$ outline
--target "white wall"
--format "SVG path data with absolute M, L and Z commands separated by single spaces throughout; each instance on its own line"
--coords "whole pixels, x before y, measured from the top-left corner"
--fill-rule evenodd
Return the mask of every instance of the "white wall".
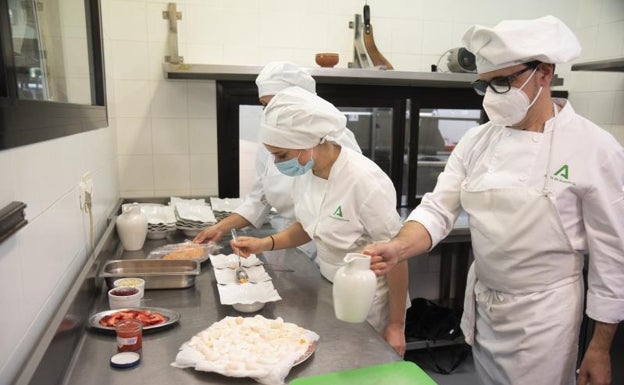
M 0 384 L 7 383 L 20 366 L 61 297 L 84 262 L 88 247 L 87 222 L 78 205 L 78 184 L 84 172 L 92 172 L 95 188 L 96 234 L 102 234 L 106 216 L 120 193 L 125 197 L 183 195 L 210 195 L 218 193 L 217 169 L 215 85 L 212 81 L 172 81 L 163 79 L 161 64 L 166 51 L 166 22 L 161 15 L 168 2 L 151 0 L 106 0 L 102 2 L 109 111 L 109 128 L 0 152 L 0 206 L 15 200 L 27 202 L 28 226 L 0 245 L 0 309 L 10 309 L 10 317 L 2 317 L 0 341 Z M 313 53 L 332 51 L 341 54 L 340 67 L 345 67 L 351 58 L 352 32 L 347 26 L 354 13 L 361 13 L 363 0 L 185 0 L 176 2 L 183 16 L 179 24 L 180 52 L 188 63 L 262 65 L 272 60 L 291 60 L 302 66 L 315 66 Z M 369 0 L 377 46 L 397 70 L 427 71 L 446 49 L 459 46 L 462 32 L 472 23 L 493 24 L 504 18 L 530 18 L 551 14 L 561 17 L 579 36 L 585 48 L 581 61 L 624 56 L 624 3 L 620 0 L 531 0 L 503 3 L 498 0 L 457 1 L 453 0 Z M 607 128 L 624 143 L 624 75 L 620 73 L 568 72 L 570 65 L 560 65 L 558 69 L 577 111 Z M 439 261 L 435 257 L 417 262 L 423 296 L 431 297 Z
M 118 197 L 117 175 L 113 134 L 110 127 L 85 133 L 0 152 L 0 207 L 4 206 L 12 201 L 21 201 L 27 204 L 26 212 L 27 226 L 0 244 L 0 307 L 5 314 L 0 322 L 0 384 L 9 383 L 37 341 L 41 332 L 85 262 L 89 249 L 88 216 L 80 211 L 78 186 L 84 173 L 90 172 L 94 183 L 94 219 L 96 239 L 106 226 L 106 218 Z
M 107 69 L 113 76 L 114 98 L 110 100 L 118 119 L 118 155 L 121 195 L 128 197 L 180 195 L 209 195 L 218 193 L 217 179 L 215 82 L 199 80 L 177 81 L 164 80 L 161 66 L 166 53 L 167 23 L 161 16 L 167 2 L 151 0 L 113 0 L 104 2 L 104 27 L 111 39 L 112 66 Z M 272 60 L 290 60 L 302 66 L 313 68 L 315 52 L 339 52 L 341 59 L 337 67 L 345 67 L 352 58 L 352 31 L 347 27 L 354 14 L 362 12 L 363 0 L 183 0 L 176 3 L 182 17 L 178 24 L 180 53 L 187 63 L 263 65 Z M 620 0 L 527 0 L 510 7 L 496 0 L 455 1 L 451 0 L 369 0 L 377 47 L 398 71 L 428 71 L 445 50 L 461 45 L 461 35 L 472 23 L 493 24 L 504 18 L 532 18 L 547 14 L 557 15 L 577 32 L 585 47 L 581 61 L 624 56 L 624 3 Z M 624 113 L 614 107 L 624 105 L 624 74 L 617 73 L 570 72 L 570 64 L 557 66 L 559 75 L 565 79 L 564 88 L 570 91 L 570 98 L 578 112 L 589 117 L 609 130 L 624 143 Z

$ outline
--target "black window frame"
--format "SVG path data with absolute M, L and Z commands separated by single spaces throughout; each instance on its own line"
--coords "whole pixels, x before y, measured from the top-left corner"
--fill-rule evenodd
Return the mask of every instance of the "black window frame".
M 101 7 L 100 0 L 84 0 L 89 57 L 91 89 L 91 105 L 71 103 L 19 99 L 16 80 L 16 70 L 13 59 L 12 38 L 9 17 L 8 0 L 0 0 L 0 150 L 8 149 L 58 138 L 108 126 L 108 118 L 106 105 L 105 74 L 102 36 Z

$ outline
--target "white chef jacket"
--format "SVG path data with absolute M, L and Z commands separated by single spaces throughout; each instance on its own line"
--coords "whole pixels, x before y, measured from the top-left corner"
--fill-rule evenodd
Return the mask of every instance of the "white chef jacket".
M 338 157 L 332 166 L 328 179 L 317 178 L 312 172 L 294 178 L 292 194 L 295 198 L 295 217 L 306 232 L 317 243 L 319 263 L 325 262 L 335 266 L 342 266 L 344 256 L 350 252 L 359 252 L 366 245 L 372 242 L 389 240 L 398 233 L 401 223 L 396 207 L 396 194 L 392 181 L 372 160 L 349 149 L 343 147 Z M 328 280 L 333 280 L 333 273 L 327 274 L 321 265 L 321 271 Z
M 272 207 L 274 207 L 278 214 L 289 219 L 294 219 L 294 205 L 291 193 L 293 181 L 293 177 L 287 176 L 283 174 L 275 167 L 273 157 L 269 152 L 264 145 L 260 143 L 256 157 L 256 178 L 253 184 L 251 192 L 246 196 L 243 202 L 234 212 L 240 215 L 250 222 L 254 227 L 259 228 L 265 222 Z M 361 150 L 357 142 L 353 133 L 347 128 L 342 136 L 335 141 L 343 147 L 349 148 L 361 154 Z
M 460 209 L 460 185 L 469 176 L 467 187 L 473 190 L 527 186 L 539 188 L 544 187 L 544 172 L 550 154 L 550 167 L 546 175 L 549 179 L 548 187 L 554 195 L 562 224 L 572 246 L 578 253 L 589 253 L 587 315 L 594 320 L 609 323 L 616 323 L 624 320 L 624 224 L 624 149 L 611 135 L 575 112 L 569 102 L 563 99 L 555 99 L 556 103 L 564 108 L 555 117 L 546 122 L 543 133 L 524 131 L 487 123 L 469 130 L 454 149 L 433 192 L 425 195 L 421 204 L 406 219 L 421 222 L 430 233 L 434 246 L 450 233 Z

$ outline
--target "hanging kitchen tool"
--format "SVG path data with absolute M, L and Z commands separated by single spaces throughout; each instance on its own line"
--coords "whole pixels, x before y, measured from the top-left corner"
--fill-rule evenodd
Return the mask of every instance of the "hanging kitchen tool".
M 348 63 L 348 68 L 367 68 L 371 67 L 370 61 L 364 45 L 363 37 L 362 33 L 364 28 L 361 15 L 355 13 L 354 17 L 354 21 L 349 22 L 349 28 L 354 29 L 354 48 L 353 55 L 354 57 L 353 62 Z
M 374 41 L 373 28 L 370 22 L 370 8 L 368 4 L 365 4 L 363 12 L 364 16 L 364 32 L 363 34 L 365 47 L 368 54 L 375 67 L 384 67 L 388 70 L 392 70 L 394 68 L 390 63 L 378 50 Z

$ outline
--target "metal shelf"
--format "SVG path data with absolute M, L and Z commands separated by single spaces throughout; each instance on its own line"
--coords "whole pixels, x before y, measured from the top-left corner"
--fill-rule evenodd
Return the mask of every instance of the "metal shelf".
M 581 63 L 573 64 L 571 68 L 572 71 L 592 71 L 615 72 L 624 72 L 624 58 L 613 58 L 615 59 L 610 59 L 594 61 Z

